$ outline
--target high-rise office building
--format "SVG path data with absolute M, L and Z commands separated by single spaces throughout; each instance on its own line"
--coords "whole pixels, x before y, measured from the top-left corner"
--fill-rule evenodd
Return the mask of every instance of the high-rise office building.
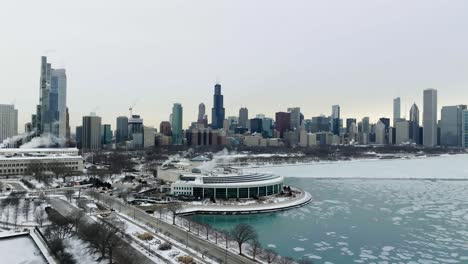
M 395 124 L 395 144 L 400 145 L 404 143 L 408 143 L 410 140 L 409 133 L 410 129 L 409 122 L 406 120 L 399 119 Z
M 273 119 L 271 118 L 266 118 L 266 117 L 262 119 L 262 123 L 263 135 L 265 138 L 271 138 L 273 135 Z
M 176 102 L 173 106 L 172 111 L 172 144 L 177 145 L 182 145 L 183 143 L 183 137 L 184 139 L 182 124 L 183 126 L 183 109 L 181 104 L 177 103 Z M 219 95 L 220 93 L 220 85 L 219 87 Z M 223 109 L 223 116 L 224 114 L 224 107 Z M 222 95 L 221 97 L 221 102 L 222 100 Z M 222 129 L 222 125 L 221 123 L 221 127 Z M 216 91 L 215 94 L 216 96 Z
M 221 93 L 221 86 L 220 84 L 216 84 L 214 88 L 213 104 L 212 113 L 212 128 L 215 129 L 221 129 L 223 128 L 223 124 L 225 117 L 225 109 L 223 105 L 223 96 Z M 174 127 L 174 124 L 171 125 Z
M 340 127 L 341 129 L 340 122 L 340 106 L 338 105 L 334 105 L 332 106 L 331 123 L 331 129 L 333 134 L 338 135 L 340 134 Z
M 362 133 L 367 133 L 367 134 L 371 132 L 370 125 L 370 121 L 369 117 L 364 117 L 362 120 Z
M 275 127 L 276 129 L 279 133 L 280 138 L 283 138 L 285 132 L 290 130 L 291 126 L 291 113 L 289 112 L 277 112 L 275 115 Z
M 120 143 L 124 142 L 128 140 L 128 117 L 124 116 L 118 116 L 116 120 L 116 143 Z
M 112 142 L 113 133 L 112 132 L 111 125 L 109 124 L 103 124 L 101 130 L 102 144 L 105 145 L 106 145 Z
M 429 147 L 433 147 L 437 145 L 437 90 L 433 89 L 426 89 L 423 93 L 423 145 Z
M 331 124 L 330 118 L 322 115 L 323 116 L 320 116 L 312 117 L 311 124 L 311 131 L 309 131 L 313 133 L 322 132 L 329 132 L 331 128 L 330 124 Z
M 0 104 L 0 144 L 4 140 L 8 138 L 12 137 L 18 134 L 18 113 L 17 109 L 15 109 L 14 105 L 8 105 Z
M 462 137 L 463 129 L 462 125 L 463 117 L 462 115 L 463 111 L 467 109 L 467 105 L 458 105 L 454 106 L 446 106 L 442 107 L 441 111 L 440 128 L 440 146 L 458 147 L 462 147 Z
M 172 136 L 171 126 L 170 122 L 166 121 L 162 121 L 160 124 L 160 133 L 166 136 Z
M 346 121 L 346 132 L 349 133 L 350 133 L 350 127 L 351 129 L 353 122 L 355 127 L 356 124 L 357 126 L 357 120 L 354 118 L 347 118 Z
M 198 121 L 200 124 L 201 119 L 202 121 L 205 115 L 206 108 L 204 103 L 200 103 L 199 105 L 198 116 Z
M 76 142 L 76 146 L 78 149 L 82 149 L 83 132 L 83 127 L 81 126 L 77 126 L 75 132 Z
M 143 148 L 144 142 L 144 136 L 143 119 L 139 116 L 141 115 L 132 115 L 128 120 L 128 137 L 130 141 L 131 139 L 131 146 L 134 148 Z
M 287 109 L 288 110 L 286 111 L 290 113 L 291 125 L 290 129 L 292 130 L 296 130 L 299 132 L 301 124 L 301 116 L 300 107 L 292 107 Z
M 386 127 L 384 123 L 380 120 L 379 120 L 375 126 L 375 143 L 381 145 L 387 144 L 386 143 Z
M 254 119 L 250 119 L 250 129 L 251 133 L 263 133 L 263 119 L 257 118 L 252 118 Z
M 400 97 L 398 97 L 393 100 L 393 126 L 395 127 L 396 122 L 400 120 L 401 118 L 401 101 Z
M 32 117 L 32 123 L 37 135 L 48 134 L 52 134 L 60 138 L 66 139 L 67 135 L 67 109 L 66 105 L 67 89 L 67 79 L 65 69 L 53 69 L 50 63 L 47 62 L 47 57 L 41 57 L 40 82 L 40 96 L 39 105 L 37 106 L 36 113 Z
M 248 119 L 249 121 L 248 114 L 248 109 L 245 107 L 241 107 L 243 108 L 240 108 L 239 112 L 238 125 L 243 128 L 248 128 Z
M 410 110 L 409 131 L 409 138 L 413 143 L 420 144 L 421 142 L 419 128 L 420 128 L 419 124 L 419 120 L 420 114 L 418 106 L 414 103 L 411 108 Z
M 199 106 L 198 116 L 197 121 L 198 124 L 208 125 L 208 122 L 207 117 L 205 113 L 206 112 L 206 108 L 204 103 L 200 103 Z
M 468 110 L 464 110 L 462 113 L 462 147 L 464 148 L 468 148 Z
M 81 143 L 83 151 L 92 151 L 101 149 L 101 117 L 96 116 L 92 113 L 91 115 L 83 117 L 82 128 L 82 138 Z

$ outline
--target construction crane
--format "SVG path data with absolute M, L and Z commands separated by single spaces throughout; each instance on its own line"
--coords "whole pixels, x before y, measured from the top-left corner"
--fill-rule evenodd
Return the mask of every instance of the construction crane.
M 138 101 L 139 100 L 135 100 L 131 106 L 129 108 L 130 117 L 134 116 L 133 115 L 133 109 L 136 105 Z

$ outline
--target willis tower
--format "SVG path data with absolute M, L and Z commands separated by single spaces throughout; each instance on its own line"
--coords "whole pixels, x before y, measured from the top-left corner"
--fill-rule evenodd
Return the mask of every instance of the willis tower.
M 221 93 L 221 86 L 220 84 L 216 84 L 214 88 L 215 88 L 215 92 L 213 97 L 214 101 L 212 111 L 212 125 L 211 125 L 213 129 L 221 129 L 223 128 L 223 124 L 225 117 L 225 110 L 223 106 L 223 96 Z

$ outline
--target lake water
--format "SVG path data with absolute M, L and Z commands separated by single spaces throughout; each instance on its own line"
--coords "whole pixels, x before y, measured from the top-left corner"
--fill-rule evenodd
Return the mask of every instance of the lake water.
M 409 263 L 413 264 L 456 263 L 468 263 L 468 181 L 460 180 L 412 180 L 390 179 L 317 179 L 313 171 L 321 171 L 320 178 L 325 175 L 319 164 L 310 166 L 286 166 L 265 169 L 287 176 L 286 183 L 304 189 L 313 195 L 313 201 L 304 207 L 277 213 L 241 216 L 194 216 L 195 220 L 209 223 L 218 229 L 229 229 L 241 222 L 250 224 L 257 229 L 262 246 L 273 248 L 282 255 L 296 258 L 307 257 L 317 263 Z M 467 156 L 444 158 L 432 158 L 421 161 L 407 160 L 404 166 L 393 166 L 393 173 L 385 172 L 385 175 L 407 174 L 411 171 L 418 171 L 418 175 L 423 175 L 422 171 L 428 171 L 433 179 L 435 171 L 444 170 L 440 167 L 442 163 L 452 175 L 440 175 L 446 178 L 465 178 L 468 161 Z M 374 177 L 378 177 L 379 171 L 373 170 L 381 163 L 385 169 L 392 168 L 392 163 L 401 165 L 401 161 L 374 161 L 370 162 L 343 164 L 337 163 L 329 168 L 335 176 L 348 172 L 367 177 L 366 173 L 374 173 Z M 349 172 L 349 166 L 353 166 L 353 171 L 362 168 L 362 174 L 355 171 Z

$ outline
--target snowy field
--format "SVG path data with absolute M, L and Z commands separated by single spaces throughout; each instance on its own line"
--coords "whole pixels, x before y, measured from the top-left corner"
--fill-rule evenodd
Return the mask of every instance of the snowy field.
M 396 179 L 461 179 L 468 180 L 468 155 L 447 155 L 435 157 L 425 157 L 406 159 L 382 160 L 362 160 L 329 162 L 318 162 L 301 165 L 287 165 L 271 167 L 265 167 L 257 169 L 250 169 L 248 170 L 270 172 L 287 177 L 326 178 L 351 178 Z

